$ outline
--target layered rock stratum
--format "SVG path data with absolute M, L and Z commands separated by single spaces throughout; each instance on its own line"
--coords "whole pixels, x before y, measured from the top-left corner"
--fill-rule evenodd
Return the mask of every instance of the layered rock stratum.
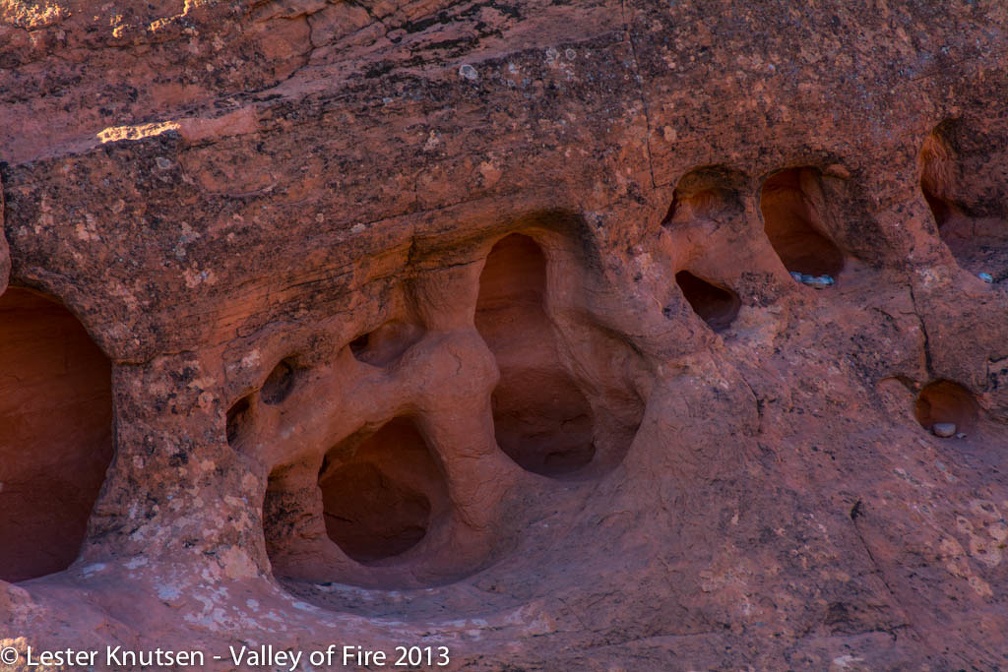
M 307 666 L 308 654 L 335 645 L 392 653 L 400 645 L 449 653 L 421 670 L 1008 670 L 1008 216 L 1008 8 L 998 0 L 871 0 L 862 4 L 715 1 L 161 0 L 118 2 L 0 0 L 0 174 L 3 191 L 0 292 L 0 647 L 18 654 L 8 669 L 57 669 L 56 663 L 31 666 L 27 651 L 101 651 L 92 669 L 134 669 L 108 662 L 105 649 L 204 651 L 207 670 L 290 668 L 232 662 L 230 649 L 302 651 L 301 669 L 366 669 L 357 663 Z

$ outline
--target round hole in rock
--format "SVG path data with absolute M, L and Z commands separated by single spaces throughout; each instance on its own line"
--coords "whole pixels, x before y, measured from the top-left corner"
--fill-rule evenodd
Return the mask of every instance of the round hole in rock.
M 979 405 L 974 396 L 967 388 L 955 382 L 947 380 L 940 380 L 928 384 L 920 391 L 915 404 L 915 416 L 924 429 L 932 430 L 935 424 L 951 423 L 956 426 L 957 431 L 967 431 L 975 425 L 979 410 Z
M 352 438 L 331 450 L 326 456 L 319 474 L 326 531 L 328 535 L 349 557 L 363 564 L 370 564 L 400 555 L 417 545 L 448 506 L 447 483 L 440 466 L 414 422 L 408 418 L 396 418 L 369 436 Z
M 10 288 L 0 299 L 0 501 L 0 579 L 16 582 L 64 570 L 76 559 L 86 534 L 87 523 L 113 454 L 112 423 L 111 364 L 74 316 L 62 305 L 28 289 Z
M 742 302 L 734 291 L 716 286 L 686 271 L 681 271 L 675 275 L 678 285 L 694 311 L 715 331 L 719 332 L 728 328 L 737 316 Z
M 844 267 L 844 257 L 840 249 L 823 233 L 821 209 L 825 206 L 820 183 L 820 171 L 814 168 L 804 167 L 783 170 L 771 175 L 763 185 L 760 203 L 765 232 L 778 256 L 789 271 L 816 276 L 827 275 L 836 277 Z
M 282 403 L 289 395 L 295 383 L 296 371 L 293 365 L 287 360 L 283 360 L 272 370 L 261 388 L 260 395 L 264 403 L 268 405 L 276 405 Z
M 554 327 L 545 310 L 547 290 L 547 265 L 545 256 L 536 242 L 528 236 L 513 234 L 498 242 L 490 252 L 481 275 L 475 322 L 478 330 L 497 360 L 501 380 L 491 396 L 496 441 L 504 452 L 523 468 L 534 473 L 556 477 L 576 472 L 592 462 L 596 451 L 594 440 L 595 419 L 591 406 L 574 379 L 560 363 Z
M 382 325 L 373 331 L 357 337 L 350 343 L 351 352 L 358 361 L 379 367 L 387 366 L 395 361 L 405 353 L 409 348 L 420 340 L 423 334 L 422 329 L 417 325 L 397 320 L 392 320 Z
M 354 357 L 361 361 L 368 349 L 370 338 L 370 333 L 365 333 L 352 340 L 349 346 Z

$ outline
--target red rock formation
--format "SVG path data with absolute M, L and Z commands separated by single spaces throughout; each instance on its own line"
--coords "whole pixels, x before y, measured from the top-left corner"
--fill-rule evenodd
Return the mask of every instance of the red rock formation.
M 168 648 L 206 651 L 209 669 L 232 669 L 229 645 L 322 651 L 335 642 L 394 652 L 397 646 L 448 646 L 451 670 L 998 669 L 1006 665 L 1008 378 L 1008 123 L 1007 10 L 999 3 L 880 2 L 863 5 L 622 0 L 492 2 L 271 0 L 260 2 L 30 3 L 0 0 L 0 166 L 4 196 L 0 258 L 0 649 L 12 646 L 27 670 L 26 649 Z M 836 279 L 821 291 L 794 280 L 791 272 Z M 957 425 L 951 439 L 935 435 L 941 423 Z

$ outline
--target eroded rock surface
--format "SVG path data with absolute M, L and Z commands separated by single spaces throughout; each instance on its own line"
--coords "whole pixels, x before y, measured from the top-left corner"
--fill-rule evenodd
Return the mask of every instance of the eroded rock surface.
M 266 645 L 305 652 L 348 644 L 393 652 L 396 645 L 448 646 L 453 670 L 1000 669 L 1008 668 L 1008 480 L 1008 73 L 1003 2 L 883 2 L 850 8 L 788 3 L 330 1 L 89 3 L 0 1 L 0 170 L 3 192 L 0 282 L 0 649 L 191 649 L 225 657 L 207 669 L 232 669 L 227 647 Z M 831 279 L 814 290 L 791 275 Z

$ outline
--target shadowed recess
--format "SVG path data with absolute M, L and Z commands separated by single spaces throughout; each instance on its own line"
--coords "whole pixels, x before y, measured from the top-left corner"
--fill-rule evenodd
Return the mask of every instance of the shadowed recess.
M 111 365 L 80 324 L 62 305 L 30 290 L 11 288 L 0 297 L 0 580 L 20 581 L 64 570 L 76 559 L 86 533 L 88 520 L 113 454 L 112 425 Z
M 820 172 L 817 168 L 802 167 L 783 170 L 769 177 L 763 185 L 760 203 L 765 232 L 778 256 L 789 271 L 816 276 L 825 275 L 837 276 L 844 267 L 844 257 L 841 251 L 825 234 L 822 220 L 824 200 L 820 182 Z
M 921 175 L 920 183 L 922 192 L 931 210 L 940 232 L 958 210 L 953 203 L 953 199 L 956 168 L 954 152 L 938 127 L 926 137 L 920 152 Z
M 743 212 L 744 207 L 739 194 L 746 188 L 746 179 L 742 174 L 723 166 L 705 166 L 691 171 L 682 176 L 677 184 L 673 194 L 673 200 L 663 222 L 664 226 L 669 227 L 695 219 L 706 219 L 717 220 L 724 216 Z
M 513 234 L 498 242 L 489 255 L 481 275 L 475 322 L 478 330 L 495 356 L 500 372 L 500 381 L 492 396 L 496 440 L 501 449 L 526 470 L 548 476 L 559 476 L 576 471 L 589 464 L 595 456 L 593 411 L 585 396 L 559 361 L 554 328 L 546 313 L 547 267 L 545 256 L 536 242 L 528 236 Z
M 439 512 L 445 512 L 448 500 L 447 482 L 439 465 L 414 422 L 407 418 L 396 418 L 369 436 L 352 438 L 328 452 L 320 470 L 318 483 L 322 496 L 326 533 L 348 556 L 361 563 L 372 563 L 401 555 L 418 544 L 426 535 Z
M 252 410 L 250 397 L 243 397 L 234 403 L 228 411 L 226 417 L 226 433 L 228 444 L 234 448 L 238 448 L 250 430 L 252 419 Z
M 268 405 L 276 405 L 281 403 L 288 397 L 294 386 L 296 375 L 296 367 L 288 360 L 283 360 L 273 369 L 263 384 L 260 393 L 262 401 Z
M 271 370 L 258 392 L 258 399 L 267 406 L 276 406 L 286 401 L 296 385 L 300 370 L 289 357 L 281 361 Z M 253 393 L 237 400 L 229 409 L 226 415 L 226 433 L 228 444 L 238 450 L 254 431 L 256 395 Z
M 692 308 L 714 331 L 719 332 L 728 328 L 736 318 L 740 308 L 741 302 L 738 296 L 734 291 L 714 285 L 686 271 L 681 271 L 675 275 L 678 285 Z
M 915 404 L 915 416 L 923 428 L 930 430 L 937 423 L 952 423 L 961 431 L 969 430 L 975 425 L 979 410 L 979 405 L 974 396 L 967 388 L 955 382 L 947 380 L 939 380 L 928 384 L 920 391 Z
M 959 120 L 946 120 L 937 126 L 923 141 L 919 157 L 921 191 L 933 215 L 940 237 L 961 267 L 973 273 L 990 275 L 989 281 L 1003 281 L 1008 275 L 1008 201 L 1004 196 L 1008 188 L 1008 172 L 1003 169 L 1006 146 L 1005 133 L 965 126 Z
M 369 332 L 355 338 L 350 344 L 351 352 L 358 361 L 378 367 L 388 366 L 393 363 L 423 337 L 423 331 L 419 326 L 398 320 L 392 320 Z

